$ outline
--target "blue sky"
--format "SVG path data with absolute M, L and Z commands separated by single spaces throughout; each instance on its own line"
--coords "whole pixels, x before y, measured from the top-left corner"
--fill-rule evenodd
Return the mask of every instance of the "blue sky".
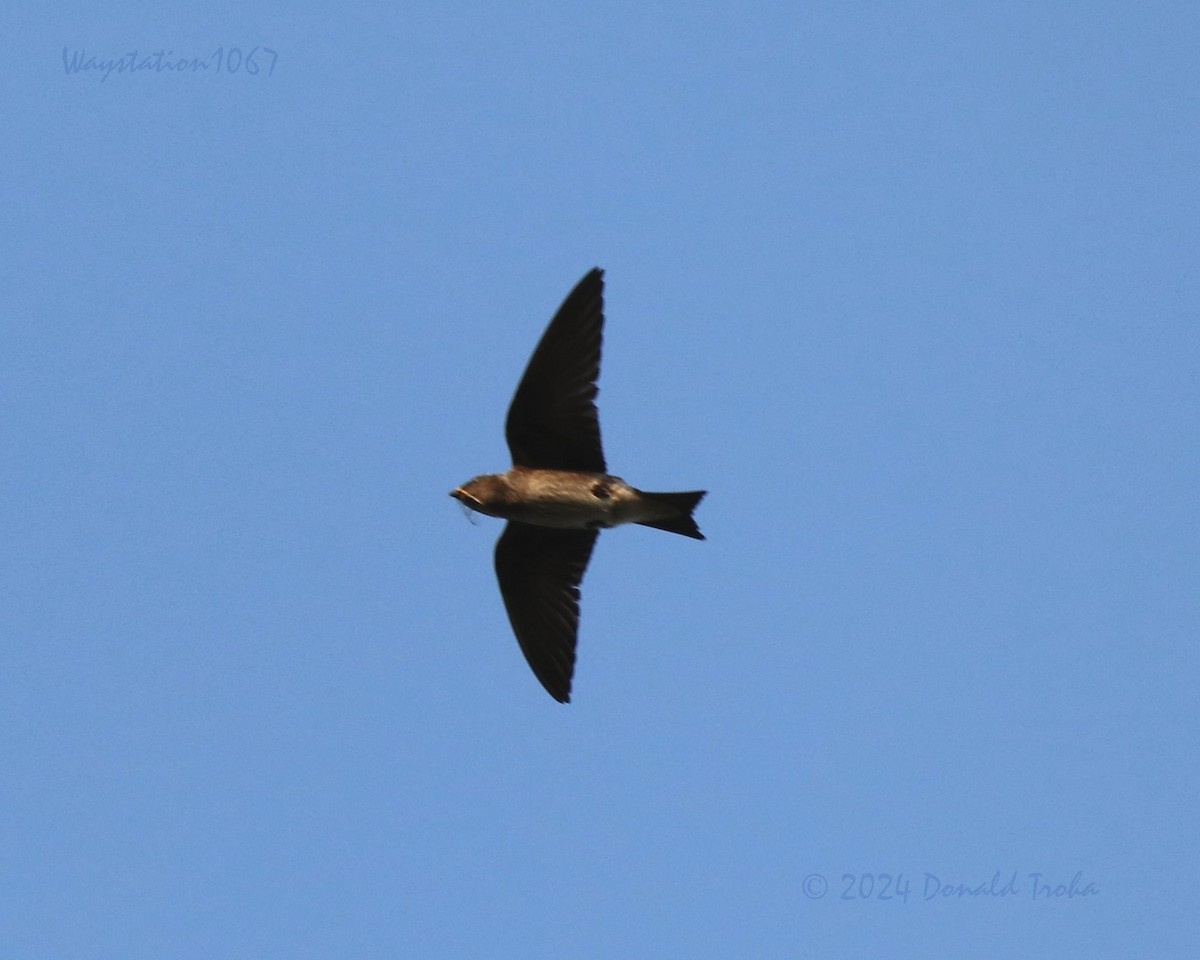
M 1183 3 L 613 4 L 269 5 L 20 5 L 4 13 L 5 130 L 0 160 L 0 953 L 17 958 L 410 957 L 1195 956 L 1200 940 L 1195 910 L 1200 501 L 1198 397 L 1200 206 L 1196 6 Z M 446 492 L 473 474 L 507 468 L 503 414 L 529 354 L 562 296 L 594 264 L 607 269 L 607 326 L 599 403 L 609 466 L 636 486 L 711 491 L 697 514 L 707 543 L 629 527 L 602 535 L 586 579 L 574 703 L 556 705 L 529 674 L 508 627 L 490 566 L 499 521 L 469 522 Z M 66 71 L 62 49 L 115 61 L 128 51 L 223 63 L 225 72 Z M 227 70 L 256 45 L 258 74 Z

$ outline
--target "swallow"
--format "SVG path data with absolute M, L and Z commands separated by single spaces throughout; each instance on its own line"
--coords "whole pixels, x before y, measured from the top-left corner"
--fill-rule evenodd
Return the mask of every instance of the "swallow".
M 516 639 L 534 675 L 557 702 L 569 703 L 576 656 L 581 583 L 600 530 L 631 522 L 704 541 L 691 513 L 707 492 L 643 492 L 607 472 L 596 405 L 603 330 L 603 271 L 597 267 L 585 275 L 558 308 L 532 355 L 508 409 L 505 433 L 513 465 L 506 473 L 479 475 L 449 493 L 469 509 L 508 521 L 495 547 L 494 566 L 502 598 Z

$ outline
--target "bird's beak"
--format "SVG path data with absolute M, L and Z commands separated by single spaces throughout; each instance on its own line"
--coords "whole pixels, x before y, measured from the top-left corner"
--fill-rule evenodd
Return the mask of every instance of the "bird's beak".
M 462 488 L 458 487 L 451 491 L 449 495 L 464 504 L 469 505 L 478 501 Z

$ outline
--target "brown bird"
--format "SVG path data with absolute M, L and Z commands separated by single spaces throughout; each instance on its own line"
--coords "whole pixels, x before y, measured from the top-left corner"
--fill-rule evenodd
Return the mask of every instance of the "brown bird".
M 595 402 L 600 364 L 603 322 L 603 271 L 596 267 L 584 276 L 557 311 L 535 349 L 511 403 L 506 422 L 506 437 L 514 465 L 507 473 L 477 476 L 449 494 L 474 511 L 509 520 L 495 547 L 495 571 L 515 637 L 535 675 L 555 700 L 569 703 L 578 633 L 580 586 L 599 530 L 632 522 L 703 540 L 691 513 L 707 492 L 654 493 L 639 491 L 607 472 Z

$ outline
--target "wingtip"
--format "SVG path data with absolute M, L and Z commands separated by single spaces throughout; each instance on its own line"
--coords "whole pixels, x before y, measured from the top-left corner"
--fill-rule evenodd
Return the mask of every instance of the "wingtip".
M 552 687 L 544 682 L 542 684 L 547 693 L 557 702 L 563 704 L 570 704 L 570 687 L 568 686 L 565 690 L 561 689 L 557 690 L 550 688 Z

